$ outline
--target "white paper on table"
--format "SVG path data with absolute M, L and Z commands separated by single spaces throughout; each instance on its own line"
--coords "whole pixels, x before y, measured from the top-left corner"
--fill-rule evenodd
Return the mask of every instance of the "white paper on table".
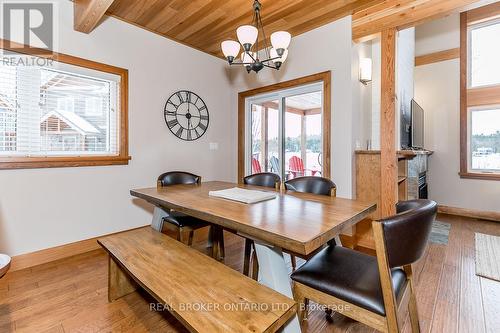
M 276 198 L 277 194 L 275 193 L 255 190 L 251 190 L 235 187 L 233 188 L 215 191 L 209 191 L 209 196 L 222 198 L 226 199 L 245 203 L 250 204 L 268 200 Z

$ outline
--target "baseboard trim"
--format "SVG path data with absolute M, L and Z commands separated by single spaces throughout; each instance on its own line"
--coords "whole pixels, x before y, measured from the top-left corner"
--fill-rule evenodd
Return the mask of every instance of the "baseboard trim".
M 500 213 L 491 211 L 484 211 L 454 207 L 446 206 L 442 205 L 438 205 L 438 212 L 440 213 L 459 216 L 488 220 L 493 221 L 500 222 Z
M 20 270 L 61 259 L 84 253 L 102 248 L 97 244 L 97 239 L 114 234 L 120 233 L 116 232 L 114 233 L 108 234 L 88 239 L 62 245 L 37 251 L 12 257 L 11 266 L 9 272 Z M 139 227 L 121 231 L 121 232 L 148 227 L 149 225 Z

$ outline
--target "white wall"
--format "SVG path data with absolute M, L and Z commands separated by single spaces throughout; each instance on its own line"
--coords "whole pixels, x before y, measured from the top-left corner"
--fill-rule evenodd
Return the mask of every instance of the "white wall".
M 396 92 L 397 96 L 396 103 L 396 148 L 401 149 L 401 116 L 403 112 L 409 116 L 411 113 L 411 101 L 414 96 L 414 78 L 415 56 L 415 29 L 414 27 L 398 31 L 396 42 Z
M 354 126 L 354 137 L 356 138 L 355 149 L 367 149 L 367 141 L 372 139 L 372 82 L 365 85 L 355 78 L 359 78 L 359 61 L 363 58 L 372 58 L 372 41 L 355 44 L 353 47 L 354 54 L 352 62 L 353 72 L 353 109 L 355 109 L 356 101 L 359 101 L 359 117 L 355 114 L 356 119 L 352 120 L 354 124 L 360 124 L 360 126 Z
M 381 39 L 377 38 L 372 41 L 372 67 L 373 69 L 371 86 L 372 88 L 372 108 L 371 131 L 371 149 L 376 150 L 380 150 L 380 136 L 381 110 Z
M 429 184 L 430 198 L 443 205 L 471 209 L 489 211 L 500 211 L 498 200 L 500 196 L 500 182 L 494 181 L 467 179 L 462 179 L 458 176 L 460 155 L 459 136 L 460 122 L 459 118 L 460 108 L 459 104 L 460 94 L 460 71 L 458 59 L 415 67 L 415 98 L 425 111 L 425 147 L 436 152 L 430 157 L 429 170 Z M 452 48 L 459 47 L 459 15 L 455 15 L 420 26 L 416 28 L 416 53 L 420 55 Z
M 221 60 L 109 17 L 89 35 L 73 31 L 73 2 L 61 0 L 59 4 L 59 48 L 60 52 L 129 69 L 129 148 L 132 159 L 128 166 L 113 166 L 22 170 L 0 170 L 0 252 L 16 255 L 151 223 L 149 207 L 138 200 L 132 200 L 128 189 L 154 186 L 157 175 L 168 170 L 186 170 L 202 175 L 204 179 L 232 180 L 236 179 L 236 166 L 234 133 L 227 129 L 235 125 L 230 103 L 231 90 L 226 77 L 226 63 Z M 207 104 L 210 114 L 210 125 L 205 135 L 197 141 L 188 143 L 174 137 L 164 123 L 163 108 L 168 96 L 179 89 L 192 90 L 201 96 Z M 216 142 L 220 145 L 217 151 L 209 151 L 209 142 Z
M 353 55 L 351 29 L 351 17 L 349 16 L 293 38 L 291 43 L 288 60 L 280 71 L 264 70 L 257 75 L 248 73 L 242 68 L 235 67 L 231 71 L 231 80 L 233 84 L 231 100 L 233 113 L 233 122 L 236 123 L 237 115 L 237 93 L 243 91 L 257 87 L 297 78 L 329 70 L 332 72 L 332 122 L 331 126 L 332 144 L 332 177 L 338 188 L 338 195 L 344 197 L 351 197 L 353 193 L 353 152 L 356 139 L 353 134 L 355 126 L 361 125 L 353 122 L 353 113 L 360 111 L 353 108 L 353 78 L 353 73 L 357 71 L 352 62 Z M 236 138 L 238 128 L 234 127 L 232 134 Z M 237 152 L 236 147 L 234 151 L 235 157 Z

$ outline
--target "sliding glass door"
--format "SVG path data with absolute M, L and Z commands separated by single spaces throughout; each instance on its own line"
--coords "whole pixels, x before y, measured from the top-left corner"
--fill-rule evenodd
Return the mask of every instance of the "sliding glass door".
M 246 138 L 245 171 L 246 175 L 262 172 L 271 172 L 279 174 L 285 180 L 303 176 L 321 176 L 323 171 L 322 159 L 323 139 L 322 113 L 323 109 L 323 84 L 322 82 L 252 97 L 246 99 L 246 113 L 247 119 Z
M 280 103 L 278 99 L 266 98 L 267 99 L 253 101 L 250 105 L 251 114 L 250 115 L 250 146 L 248 159 L 250 163 L 249 174 L 264 172 L 272 172 L 280 174 L 279 165 L 274 162 L 279 158 L 280 154 L 279 135 Z

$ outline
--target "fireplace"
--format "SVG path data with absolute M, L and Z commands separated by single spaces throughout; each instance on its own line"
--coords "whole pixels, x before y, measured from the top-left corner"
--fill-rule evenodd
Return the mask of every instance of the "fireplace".
M 419 174 L 418 181 L 418 199 L 427 199 L 428 197 L 428 186 L 426 176 L 426 172 L 423 172 Z

